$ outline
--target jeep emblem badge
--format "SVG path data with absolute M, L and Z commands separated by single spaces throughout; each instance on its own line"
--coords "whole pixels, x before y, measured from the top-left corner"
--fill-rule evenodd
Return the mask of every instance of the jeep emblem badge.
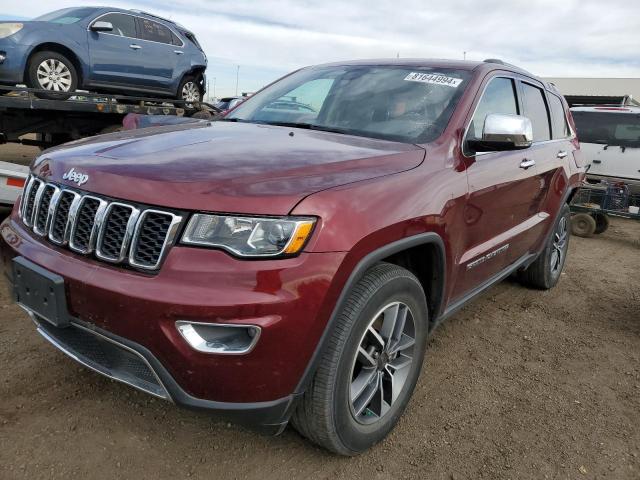
M 89 175 L 78 172 L 75 171 L 73 167 L 69 171 L 63 174 L 63 179 L 71 181 L 76 183 L 80 186 L 87 182 L 89 178 Z

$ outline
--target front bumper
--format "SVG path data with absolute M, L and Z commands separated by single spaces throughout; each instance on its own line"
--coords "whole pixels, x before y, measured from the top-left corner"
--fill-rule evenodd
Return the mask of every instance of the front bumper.
M 344 257 L 343 253 L 306 253 L 291 259 L 263 261 L 240 261 L 220 251 L 176 246 L 171 249 L 160 272 L 154 276 L 108 265 L 58 248 L 36 237 L 24 228 L 15 213 L 0 226 L 0 249 L 6 272 L 10 272 L 11 259 L 18 255 L 64 278 L 67 310 L 73 328 L 99 340 L 109 341 L 131 351 L 149 365 L 161 388 L 157 396 L 165 396 L 180 405 L 211 410 L 246 423 L 277 427 L 287 420 L 296 395 L 296 388 L 324 330 L 329 313 L 332 294 L 328 294 L 332 280 Z M 196 351 L 187 344 L 175 327 L 177 320 L 258 325 L 262 329 L 260 339 L 252 351 L 244 355 L 209 354 Z M 60 343 L 64 333 L 36 318 L 40 330 Z M 102 373 L 122 381 L 118 376 L 88 365 Z

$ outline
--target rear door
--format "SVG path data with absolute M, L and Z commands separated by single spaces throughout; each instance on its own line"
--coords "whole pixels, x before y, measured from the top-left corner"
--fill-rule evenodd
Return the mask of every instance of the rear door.
M 146 84 L 152 88 L 159 88 L 165 90 L 172 88 L 179 59 L 183 54 L 183 42 L 168 27 L 160 23 L 146 18 L 138 17 L 137 22 L 142 55 L 141 62 Z
M 460 268 L 455 296 L 460 297 L 472 291 L 499 273 L 528 250 L 529 246 L 522 237 L 539 223 L 536 205 L 541 195 L 541 189 L 535 166 L 527 167 L 530 154 L 529 149 L 511 151 L 474 153 L 468 151 L 467 140 L 481 138 L 486 116 L 492 113 L 505 114 L 522 114 L 522 107 L 517 94 L 517 79 L 510 77 L 497 76 L 485 81 L 484 90 L 468 125 L 464 143 L 469 185 L 469 193 L 464 213 L 466 228 L 463 232 L 465 247 L 459 262 Z
M 110 22 L 113 26 L 113 32 L 98 32 L 88 31 L 88 42 L 91 65 L 89 77 L 91 83 L 140 86 L 144 84 L 144 72 L 141 60 L 144 55 L 137 46 L 137 27 L 135 17 L 131 15 L 119 13 L 108 13 L 98 17 L 92 21 L 90 25 L 97 21 Z

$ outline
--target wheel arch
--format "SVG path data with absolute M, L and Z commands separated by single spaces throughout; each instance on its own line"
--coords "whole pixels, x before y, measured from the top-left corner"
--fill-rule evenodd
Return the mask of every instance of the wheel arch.
M 204 85 L 204 75 L 206 70 L 206 66 L 199 65 L 197 66 L 193 66 L 180 77 L 178 83 L 176 87 L 176 94 L 178 95 L 180 94 L 179 89 L 182 82 L 186 77 L 192 76 L 196 78 L 200 77 L 202 84 L 202 89 L 204 93 L 206 89 L 206 85 Z
M 47 51 L 52 51 L 65 56 L 72 62 L 78 76 L 78 87 L 83 87 L 84 75 L 81 61 L 77 54 L 71 49 L 59 43 L 53 42 L 46 42 L 37 45 L 30 51 L 25 63 L 24 77 L 25 81 L 29 78 L 29 68 L 32 57 L 38 52 Z
M 446 279 L 446 259 L 444 242 L 436 232 L 427 232 L 398 240 L 380 247 L 364 256 L 356 265 L 351 272 L 342 289 L 316 348 L 296 388 L 294 393 L 298 394 L 304 392 L 312 379 L 320 359 L 330 337 L 330 333 L 335 326 L 339 313 L 344 306 L 352 288 L 364 275 L 369 268 L 379 262 L 393 263 L 410 271 L 419 279 L 427 297 L 430 317 L 429 322 L 431 327 L 442 312 Z M 427 261 L 419 261 L 426 256 Z

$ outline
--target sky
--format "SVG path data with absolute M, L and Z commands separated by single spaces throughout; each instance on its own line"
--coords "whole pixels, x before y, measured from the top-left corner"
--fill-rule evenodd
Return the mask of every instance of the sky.
M 110 0 L 109 6 L 140 9 L 175 20 L 195 32 L 209 59 L 208 75 L 210 93 L 219 97 L 236 94 L 236 72 L 238 72 L 238 92 L 252 92 L 293 70 L 308 65 L 350 59 L 396 57 L 409 58 L 448 58 L 478 60 L 496 57 L 544 77 L 640 77 L 640 1 L 634 0 L 450 0 L 444 1 L 410 0 Z M 45 0 L 23 0 L 2 5 L 0 19 L 28 19 L 52 10 L 52 2 Z M 78 0 L 56 0 L 56 8 L 87 5 L 105 5 L 106 1 Z

